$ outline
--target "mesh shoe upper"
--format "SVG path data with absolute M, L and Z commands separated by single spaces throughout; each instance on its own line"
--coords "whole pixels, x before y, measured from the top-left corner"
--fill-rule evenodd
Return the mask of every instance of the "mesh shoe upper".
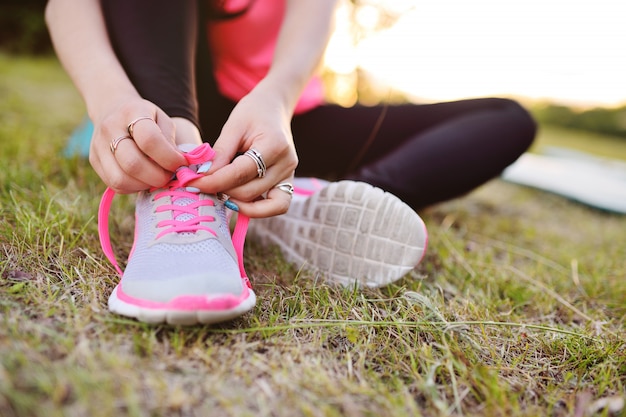
M 199 164 L 212 158 L 213 154 L 209 145 L 205 144 L 185 154 L 191 166 L 179 170 L 167 187 L 141 192 L 137 195 L 136 210 L 135 242 L 121 281 L 115 291 L 115 296 L 128 304 L 149 308 L 158 308 L 164 303 L 171 303 L 163 308 L 183 309 L 206 308 L 225 308 L 247 297 L 249 285 L 242 263 L 243 241 L 248 218 L 239 215 L 234 246 L 231 236 L 225 205 L 215 196 L 198 192 L 185 184 L 201 176 L 195 172 Z M 109 188 L 103 197 L 99 214 L 99 230 L 103 250 L 121 275 L 121 270 L 115 261 L 108 234 L 108 213 L 114 193 Z M 204 300 L 227 300 L 212 307 Z
M 171 192 L 164 190 L 140 193 L 137 199 L 135 244 L 121 283 L 123 292 L 130 296 L 164 302 L 181 295 L 214 294 L 227 294 L 240 295 L 243 289 L 243 284 L 237 262 L 237 258 L 226 222 L 225 207 L 213 196 L 186 192 L 179 189 L 174 191 L 178 198 L 173 202 Z M 206 220 L 195 225 L 196 230 L 177 232 L 167 230 L 173 228 L 171 220 L 182 223 L 193 219 L 193 214 L 186 212 L 177 215 L 175 206 L 185 207 L 196 203 L 206 203 L 195 208 L 199 217 Z M 192 194 L 185 198 L 184 194 Z M 170 209 L 160 210 L 164 207 Z

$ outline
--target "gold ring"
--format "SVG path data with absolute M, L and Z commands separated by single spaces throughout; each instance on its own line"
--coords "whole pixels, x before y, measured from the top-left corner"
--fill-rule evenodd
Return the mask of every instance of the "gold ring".
M 128 135 L 123 135 L 111 141 L 110 146 L 110 150 L 114 155 L 120 142 L 126 139 L 133 140 L 132 137 L 126 136 Z
M 128 134 L 132 139 L 133 137 L 134 126 L 138 121 L 145 120 L 154 120 L 150 117 L 146 116 L 141 116 L 143 117 L 139 117 L 130 122 L 127 127 Z

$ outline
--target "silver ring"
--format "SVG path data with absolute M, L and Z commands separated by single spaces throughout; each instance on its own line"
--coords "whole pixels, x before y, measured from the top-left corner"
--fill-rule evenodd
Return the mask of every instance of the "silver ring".
M 145 120 L 154 120 L 150 117 L 146 116 L 141 116 L 143 117 L 139 117 L 130 122 L 127 127 L 128 134 L 132 139 L 133 137 L 134 126 L 138 121 Z
M 292 196 L 294 192 L 294 188 L 292 184 L 287 182 L 285 182 L 283 183 L 277 184 L 277 185 L 273 187 L 276 188 Z
M 132 137 L 125 135 L 123 136 L 121 136 L 111 141 L 110 146 L 110 150 L 114 155 L 120 142 L 126 139 L 133 140 Z
M 253 148 L 251 148 L 244 153 L 244 154 L 252 159 L 256 164 L 258 176 L 259 178 L 263 178 L 266 174 L 267 168 L 265 163 L 260 152 Z

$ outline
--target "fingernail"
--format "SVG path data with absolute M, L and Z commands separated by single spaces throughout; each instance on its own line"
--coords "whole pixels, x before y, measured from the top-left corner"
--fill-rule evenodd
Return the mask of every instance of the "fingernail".
M 200 189 L 195 187 L 188 186 L 185 188 L 187 192 L 198 193 L 200 193 Z
M 229 209 L 233 211 L 237 212 L 239 211 L 239 207 L 236 204 L 229 200 L 226 200 L 224 203 L 225 206 Z
M 197 173 L 206 173 L 210 169 L 212 165 L 212 161 L 209 161 L 204 163 L 198 168 Z

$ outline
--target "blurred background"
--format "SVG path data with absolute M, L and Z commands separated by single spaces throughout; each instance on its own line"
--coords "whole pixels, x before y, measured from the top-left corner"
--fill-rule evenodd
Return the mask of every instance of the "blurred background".
M 324 60 L 324 76 L 330 100 L 346 106 L 359 102 L 366 104 L 384 101 L 430 102 L 482 96 L 500 96 L 516 98 L 524 103 L 542 124 L 608 135 L 621 139 L 626 147 L 626 49 L 624 45 L 626 38 L 626 1 L 617 0 L 342 0 L 337 13 L 336 29 Z M 43 17 L 46 0 L 0 0 L 0 53 L 11 55 L 53 55 Z M 626 149 L 616 155 L 626 155 Z
M 337 72 L 348 72 L 357 67 L 365 69 L 385 82 L 418 98 L 441 100 L 484 95 L 514 95 L 536 99 L 550 99 L 581 106 L 602 105 L 614 106 L 626 103 L 626 89 L 622 87 L 626 66 L 626 26 L 624 22 L 626 3 L 620 0 L 478 0 L 359 0 L 356 9 L 343 5 L 336 38 L 327 63 Z

